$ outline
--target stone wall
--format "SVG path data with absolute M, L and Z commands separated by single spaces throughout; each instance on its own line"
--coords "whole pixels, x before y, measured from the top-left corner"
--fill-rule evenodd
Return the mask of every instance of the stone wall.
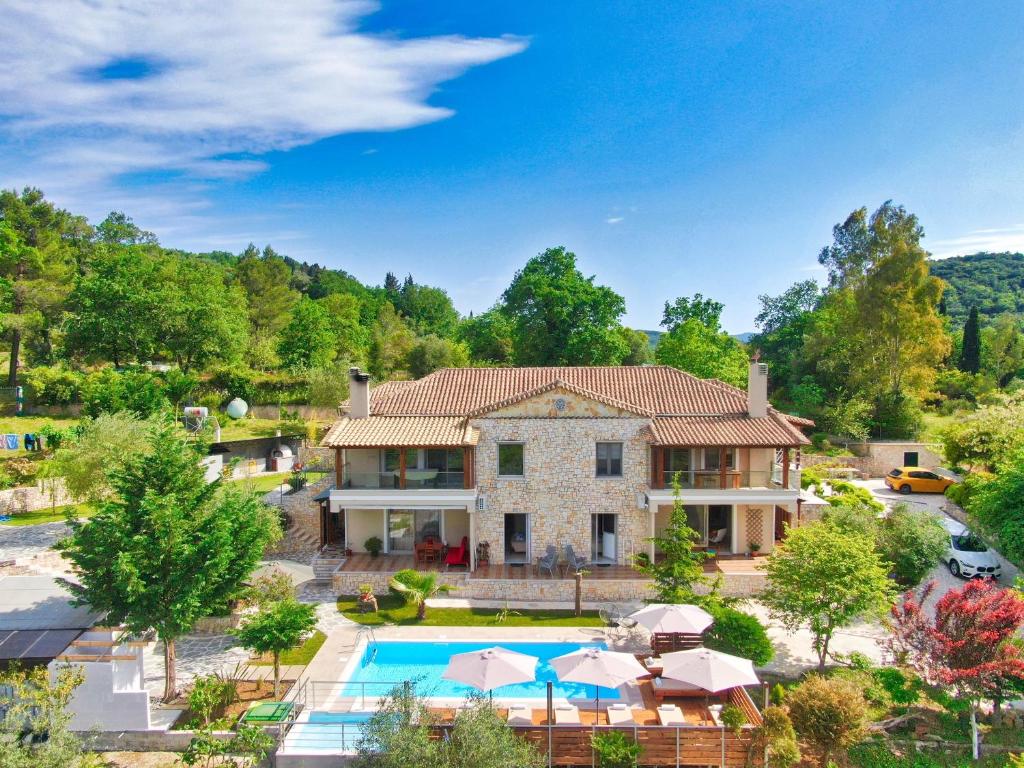
M 0 514 L 14 514 L 34 511 L 76 503 L 75 499 L 67 492 L 62 478 L 39 480 L 34 486 L 21 486 L 0 491 Z
M 500 411 L 503 417 L 480 418 L 472 422 L 481 430 L 476 452 L 477 489 L 485 501 L 485 510 L 475 514 L 475 541 L 489 541 L 492 564 L 504 563 L 504 513 L 528 513 L 530 517 L 530 561 L 535 561 L 550 544 L 562 549 L 570 543 L 581 556 L 591 557 L 591 514 L 600 513 L 617 514 L 618 556 L 619 563 L 634 552 L 644 550 L 649 533 L 649 513 L 637 507 L 637 496 L 646 490 L 650 451 L 642 431 L 648 420 L 557 391 Z M 596 478 L 596 443 L 602 441 L 623 443 L 623 472 L 622 477 Z M 499 442 L 524 442 L 524 477 L 497 477 L 497 455 Z M 565 410 L 557 410 L 548 400 L 565 399 Z M 612 411 L 605 416 L 601 409 Z

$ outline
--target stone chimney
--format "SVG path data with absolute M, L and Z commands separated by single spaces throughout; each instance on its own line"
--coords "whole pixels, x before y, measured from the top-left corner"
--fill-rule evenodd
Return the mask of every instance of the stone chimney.
M 763 418 L 767 416 L 768 402 L 768 371 L 767 364 L 759 362 L 760 357 L 759 353 L 755 353 L 749 364 L 748 377 L 748 415 L 753 418 Z
M 361 372 L 358 367 L 349 368 L 349 407 L 348 416 L 352 419 L 366 418 L 370 416 L 369 374 Z

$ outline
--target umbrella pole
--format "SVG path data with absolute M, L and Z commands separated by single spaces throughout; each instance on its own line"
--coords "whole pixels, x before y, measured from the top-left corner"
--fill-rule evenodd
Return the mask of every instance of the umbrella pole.
M 596 726 L 599 716 L 600 705 L 599 704 L 600 686 L 595 685 L 595 724 Z
M 546 686 L 547 694 L 547 722 L 548 748 L 547 752 L 549 768 L 551 768 L 553 760 L 552 753 L 552 738 L 553 716 L 553 685 L 551 681 L 548 681 Z

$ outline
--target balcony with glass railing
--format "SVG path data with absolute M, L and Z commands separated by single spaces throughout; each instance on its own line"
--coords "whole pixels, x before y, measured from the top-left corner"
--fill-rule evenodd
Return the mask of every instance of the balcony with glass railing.
M 465 475 L 464 471 L 448 471 L 433 469 L 406 469 L 403 486 L 401 472 L 397 470 L 380 472 L 343 472 L 342 488 L 357 490 L 399 490 L 464 489 Z
M 777 466 L 770 470 L 727 470 L 723 473 L 719 470 L 685 470 L 675 471 L 667 470 L 662 473 L 662 488 L 672 488 L 674 480 L 678 477 L 679 486 L 683 489 L 703 490 L 738 489 L 785 489 L 782 467 Z M 799 489 L 799 472 L 792 467 L 789 472 L 788 483 L 789 489 Z

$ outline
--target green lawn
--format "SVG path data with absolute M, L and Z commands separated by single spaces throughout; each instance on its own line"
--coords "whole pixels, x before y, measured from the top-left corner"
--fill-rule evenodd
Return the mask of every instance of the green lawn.
M 281 665 L 307 665 L 319 650 L 327 638 L 323 633 L 318 630 L 300 646 L 281 653 Z M 255 666 L 271 666 L 273 662 L 269 659 L 249 662 Z
M 95 509 L 86 504 L 80 504 L 57 507 L 53 509 L 45 509 L 13 515 L 11 520 L 0 524 L 10 526 L 25 526 L 56 522 L 64 522 L 66 511 L 76 509 L 76 516 L 80 518 L 88 518 L 95 514 Z
M 937 413 L 927 412 L 923 414 L 923 429 L 921 439 L 927 442 L 937 442 L 940 434 L 942 430 L 954 423 L 961 417 L 957 414 L 949 415 L 944 415 Z
M 283 435 L 305 435 L 304 425 L 272 419 L 264 419 L 248 418 L 233 420 L 222 414 L 218 414 L 221 428 L 221 440 L 226 441 L 265 437 L 274 437 L 279 429 Z
M 379 612 L 375 613 L 359 613 L 356 596 L 341 596 L 337 602 L 338 608 L 347 618 L 364 625 L 378 626 L 387 624 L 431 626 L 465 626 L 554 627 L 583 626 L 599 627 L 603 624 L 596 611 L 584 611 L 582 617 L 576 617 L 572 610 L 566 609 L 511 611 L 501 620 L 501 609 L 465 608 L 446 608 L 428 607 L 425 620 L 421 622 L 416 619 L 416 605 L 405 603 L 400 597 L 389 594 L 378 597 Z
M 20 445 L 24 434 L 39 432 L 46 424 L 58 429 L 66 429 L 75 425 L 79 422 L 78 418 L 70 417 L 26 416 L 19 417 L 14 416 L 0 417 L 0 434 L 13 433 L 18 434 Z M 22 447 L 15 451 L 2 451 L 2 458 L 10 458 L 29 455 Z M 43 454 L 35 454 L 36 457 Z
M 276 489 L 290 477 L 291 472 L 283 472 L 281 473 L 266 474 L 248 478 L 243 478 L 226 481 L 228 484 L 239 485 L 251 489 L 259 493 L 266 493 Z

